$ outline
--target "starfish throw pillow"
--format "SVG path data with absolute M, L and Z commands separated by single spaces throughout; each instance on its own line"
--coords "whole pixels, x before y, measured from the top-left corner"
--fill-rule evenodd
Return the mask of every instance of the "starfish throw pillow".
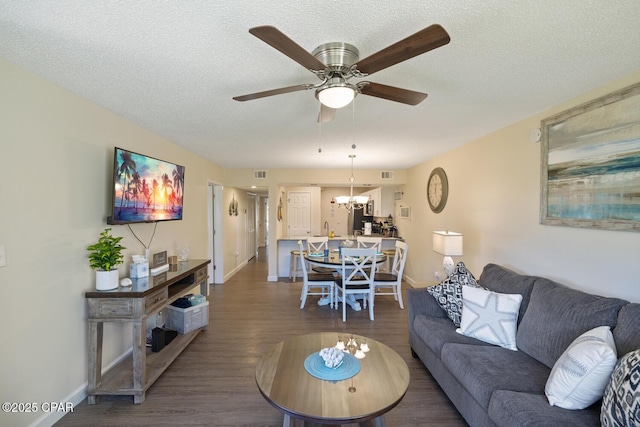
M 517 351 L 516 341 L 517 321 L 522 295 L 518 294 L 502 294 L 480 288 L 465 286 L 462 289 L 462 298 L 463 306 L 460 327 L 456 331 L 461 334 L 475 338 L 485 342 L 503 347 L 512 350 Z

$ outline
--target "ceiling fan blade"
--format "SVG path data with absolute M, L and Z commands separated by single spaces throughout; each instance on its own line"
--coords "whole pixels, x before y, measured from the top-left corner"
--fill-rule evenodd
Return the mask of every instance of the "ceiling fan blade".
M 260 26 L 249 29 L 249 32 L 274 48 L 278 50 L 301 65 L 310 70 L 323 70 L 327 67 L 320 61 L 276 28 L 272 26 Z
M 298 85 L 276 89 L 260 92 L 239 96 L 233 97 L 234 100 L 241 101 L 245 101 L 267 97 L 292 92 L 309 89 L 313 87 L 313 85 L 307 84 L 301 84 L 303 85 Z
M 437 24 L 434 24 L 390 46 L 359 61 L 356 65 L 358 71 L 363 74 L 369 75 L 386 68 L 434 49 L 442 46 L 450 42 L 450 37 L 444 28 Z
M 410 105 L 416 105 L 423 101 L 427 96 L 427 94 L 391 86 L 369 82 L 359 82 L 358 85 L 361 94 L 372 96 L 398 102 Z
M 321 108 L 318 117 L 318 123 L 324 123 L 333 120 L 336 114 L 336 109 L 334 109 L 330 107 L 325 106 L 324 104 L 320 103 Z

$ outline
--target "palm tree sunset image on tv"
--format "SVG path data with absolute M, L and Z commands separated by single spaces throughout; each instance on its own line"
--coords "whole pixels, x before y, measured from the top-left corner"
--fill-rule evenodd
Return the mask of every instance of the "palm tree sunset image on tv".
M 111 224 L 119 224 L 141 222 L 151 222 L 182 219 L 184 182 L 184 167 L 179 165 L 164 161 L 116 147 L 114 155 L 113 194 L 112 215 L 107 221 Z

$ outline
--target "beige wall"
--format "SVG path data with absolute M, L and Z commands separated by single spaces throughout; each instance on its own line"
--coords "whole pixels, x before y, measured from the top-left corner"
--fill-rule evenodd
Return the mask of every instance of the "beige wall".
M 461 258 L 477 277 L 487 263 L 501 264 L 522 273 L 546 276 L 573 287 L 608 296 L 616 296 L 640 303 L 640 233 L 607 231 L 591 229 L 539 225 L 540 163 L 540 143 L 530 143 L 529 138 L 530 131 L 541 126 L 539 120 L 605 94 L 640 81 L 639 72 L 505 128 L 408 170 L 408 174 L 403 203 L 412 207 L 411 221 L 396 220 L 401 234 L 409 244 L 406 274 L 415 282 L 434 282 L 433 273 L 437 270 L 442 271 L 442 257 L 431 250 L 431 236 L 433 230 L 449 230 L 464 233 L 464 254 Z M 426 181 L 432 169 L 439 166 L 444 168 L 448 177 L 450 190 L 448 203 L 442 213 L 436 215 L 429 210 L 426 198 Z
M 86 302 L 83 293 L 94 289 L 95 275 L 88 266 L 86 246 L 94 242 L 105 227 L 108 209 L 114 145 L 186 166 L 184 220 L 159 223 L 150 249 L 151 253 L 165 250 L 174 255 L 179 242 L 190 246 L 192 258 L 207 258 L 207 240 L 202 238 L 207 228 L 207 181 L 221 181 L 223 176 L 221 168 L 83 99 L 5 61 L 0 59 L 0 166 L 3 176 L 0 186 L 0 244 L 6 247 L 7 266 L 0 269 L 0 290 L 2 297 L 2 310 L 0 388 L 4 401 L 23 402 L 63 402 L 82 392 L 87 380 Z M 106 325 L 104 350 L 106 366 L 131 347 L 131 335 L 127 327 Z M 144 253 L 144 248 L 124 226 L 112 226 L 114 235 L 123 237 L 127 261 L 132 253 Z M 0 414 L 0 425 L 29 425 L 44 413 L 34 414 Z M 147 244 L 153 231 L 153 224 L 136 224 L 131 228 Z M 128 263 L 120 267 L 120 277 L 128 276 Z
M 343 195 L 349 195 L 349 189 L 341 187 L 326 187 L 322 189 L 321 196 L 321 221 L 322 223 L 321 234 L 326 234 L 333 229 L 335 235 L 344 236 L 348 234 L 348 222 L 349 216 L 347 210 L 339 208 L 336 203 L 331 203 L 333 198 Z M 324 228 L 325 220 L 328 226 L 328 230 Z M 360 193 L 359 191 L 357 192 L 354 189 L 354 193 Z

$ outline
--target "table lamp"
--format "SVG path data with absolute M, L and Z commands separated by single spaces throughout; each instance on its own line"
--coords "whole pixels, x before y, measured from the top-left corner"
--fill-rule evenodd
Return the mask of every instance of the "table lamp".
M 433 231 L 433 251 L 438 253 L 444 255 L 443 264 L 444 271 L 447 276 L 452 275 L 454 268 L 454 264 L 452 256 L 463 256 L 463 235 L 459 233 L 447 231 Z

